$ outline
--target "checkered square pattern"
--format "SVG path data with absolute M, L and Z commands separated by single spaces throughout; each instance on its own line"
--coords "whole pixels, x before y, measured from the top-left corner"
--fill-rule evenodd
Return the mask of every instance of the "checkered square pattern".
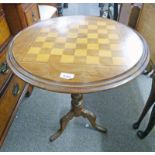
M 36 61 L 42 63 L 46 63 L 52 59 L 57 58 L 55 59 L 59 61 L 56 63 L 67 64 L 71 64 L 75 63 L 76 64 L 99 65 L 101 64 L 106 65 L 122 65 L 126 59 L 123 55 L 119 56 L 119 52 L 120 48 L 118 42 L 120 40 L 119 33 L 117 33 L 115 25 L 110 25 L 103 21 L 87 21 L 87 22 L 74 25 L 70 25 L 67 32 L 65 32 L 65 36 L 61 31 L 55 31 L 49 27 L 41 28 L 39 35 L 35 39 L 32 45 L 29 49 L 23 60 L 24 61 Z

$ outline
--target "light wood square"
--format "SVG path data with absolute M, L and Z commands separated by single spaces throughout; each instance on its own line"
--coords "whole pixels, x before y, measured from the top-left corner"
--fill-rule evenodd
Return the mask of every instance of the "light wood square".
M 87 50 L 77 49 L 75 50 L 75 54 L 73 55 L 78 56 L 87 56 Z
M 48 54 L 39 54 L 37 57 L 37 61 L 42 62 L 48 62 L 50 55 Z
M 63 63 L 73 63 L 74 61 L 74 56 L 68 55 L 63 55 L 61 58 L 60 62 Z
M 78 38 L 77 41 L 77 43 L 82 44 L 87 44 L 87 42 L 88 42 L 86 38 Z
M 88 33 L 88 29 L 79 29 L 78 32 L 81 33 Z
M 38 54 L 40 52 L 41 48 L 39 47 L 31 47 L 28 52 L 30 54 Z
M 94 39 L 98 38 L 98 34 L 94 33 L 89 33 L 88 36 L 88 38 L 94 38 Z

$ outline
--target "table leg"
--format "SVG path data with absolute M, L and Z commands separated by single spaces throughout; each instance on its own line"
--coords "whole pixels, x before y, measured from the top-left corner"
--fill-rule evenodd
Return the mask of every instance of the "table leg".
M 88 111 L 83 108 L 83 95 L 81 94 L 71 94 L 71 109 L 65 116 L 61 118 L 60 123 L 60 129 L 54 134 L 50 137 L 50 141 L 54 141 L 56 139 L 62 134 L 68 123 L 73 117 L 77 117 L 82 116 L 85 118 L 87 118 L 93 127 L 99 131 L 106 133 L 107 131 L 107 129 L 102 126 L 98 124 L 96 124 L 96 117 L 93 113 Z
M 73 117 L 74 115 L 72 111 L 71 111 L 69 112 L 65 115 L 65 116 L 61 118 L 60 123 L 60 129 L 54 134 L 50 137 L 50 141 L 54 141 L 56 139 L 62 134 L 66 127 L 68 123 Z
M 144 117 L 150 108 L 153 104 L 155 100 L 155 79 L 153 78 L 152 82 L 152 86 L 151 90 L 150 95 L 144 108 L 142 113 L 139 118 L 138 121 L 133 124 L 133 128 L 136 129 L 138 129 L 139 126 Z
M 107 131 L 108 130 L 101 125 L 96 123 L 96 116 L 91 112 L 87 110 L 85 110 L 83 109 L 81 114 L 83 117 L 88 119 L 91 124 L 95 129 L 99 131 L 104 132 L 106 133 Z
M 145 131 L 138 130 L 140 131 L 137 132 L 137 136 L 142 139 L 146 137 L 150 132 L 153 128 L 155 124 L 155 105 L 154 105 L 150 116 L 150 120 L 149 120 L 147 128 L 146 127 Z

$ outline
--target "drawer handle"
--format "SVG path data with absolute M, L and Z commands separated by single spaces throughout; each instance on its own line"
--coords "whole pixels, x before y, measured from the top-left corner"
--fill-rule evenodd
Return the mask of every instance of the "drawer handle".
M 33 22 L 36 22 L 37 20 L 36 16 L 35 18 L 35 14 L 32 10 L 32 16 Z
M 5 62 L 1 64 L 0 69 L 0 73 L 3 74 L 7 73 L 9 70 L 8 66 L 6 62 Z
M 12 92 L 13 96 L 17 96 L 20 92 L 20 88 L 18 83 L 14 85 L 13 88 Z

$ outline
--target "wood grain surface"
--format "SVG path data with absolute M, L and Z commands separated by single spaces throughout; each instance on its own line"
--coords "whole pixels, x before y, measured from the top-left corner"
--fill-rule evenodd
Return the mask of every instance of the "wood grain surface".
M 16 36 L 10 45 L 7 60 L 10 67 L 14 73 L 27 82 L 38 87 L 57 92 L 74 93 L 85 93 L 108 89 L 118 86 L 129 81 L 139 75 L 145 68 L 149 60 L 149 51 L 147 45 L 142 37 L 130 28 L 111 20 L 97 17 L 73 16 L 69 16 L 67 17 L 60 17 L 44 21 L 27 28 Z M 75 78 L 66 79 L 59 76 L 63 73 L 73 74 Z

